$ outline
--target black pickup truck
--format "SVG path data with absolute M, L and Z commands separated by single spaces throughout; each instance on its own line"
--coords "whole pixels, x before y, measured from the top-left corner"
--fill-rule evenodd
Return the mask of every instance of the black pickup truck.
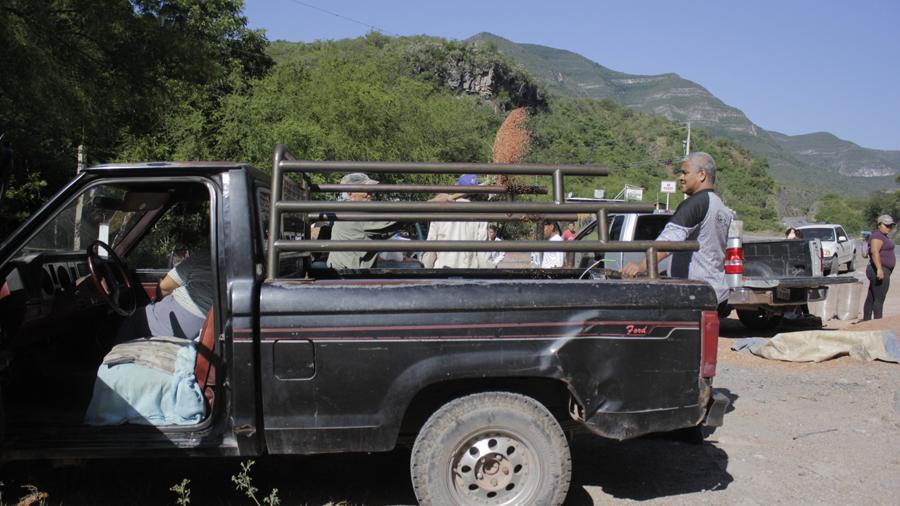
M 562 198 L 564 175 L 604 175 L 598 166 L 296 162 L 279 146 L 271 179 L 243 164 L 218 162 L 111 164 L 86 169 L 0 245 L 0 454 L 4 459 L 170 456 L 241 456 L 388 451 L 400 444 L 412 444 L 411 477 L 418 499 L 424 504 L 561 504 L 567 494 L 571 470 L 568 434 L 580 430 L 620 440 L 653 433 L 721 424 L 728 398 L 712 391 L 718 334 L 715 296 L 709 285 L 685 280 L 610 280 L 598 269 L 396 269 L 336 270 L 320 267 L 313 257 L 332 251 L 556 251 L 674 250 L 697 248 L 696 243 L 578 241 L 565 244 L 542 241 L 332 241 L 311 238 L 311 223 L 318 219 L 419 221 L 560 218 L 577 213 L 640 210 L 643 204 L 567 204 Z M 110 346 L 124 317 L 161 296 L 156 283 L 181 256 L 209 248 L 213 278 L 212 307 L 198 336 L 178 345 L 196 352 L 187 368 L 175 358 L 168 366 L 137 356 L 123 363 L 109 360 Z M 314 196 L 343 190 L 336 185 L 314 184 L 308 174 L 344 172 L 543 174 L 553 177 L 555 202 L 342 202 Z M 129 405 L 117 423 L 87 423 L 100 389 Z M 436 192 L 453 188 L 377 184 L 379 191 Z M 200 400 L 199 416 L 191 418 L 180 411 L 194 392 Z M 104 375 L 98 371 L 119 371 L 116 385 Z

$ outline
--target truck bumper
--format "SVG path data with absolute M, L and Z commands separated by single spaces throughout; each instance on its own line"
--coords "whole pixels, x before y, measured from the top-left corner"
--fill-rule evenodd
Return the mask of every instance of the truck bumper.
M 692 406 L 635 412 L 605 412 L 599 411 L 585 420 L 578 420 L 592 432 L 603 437 L 619 440 L 630 439 L 653 433 L 666 432 L 701 425 L 715 427 L 722 426 L 725 412 L 730 404 L 729 398 L 723 393 L 713 390 L 703 403 Z
M 742 306 L 791 306 L 824 300 L 827 294 L 827 287 L 813 288 L 786 288 L 779 287 L 770 289 L 731 288 L 728 299 L 728 305 L 738 308 Z

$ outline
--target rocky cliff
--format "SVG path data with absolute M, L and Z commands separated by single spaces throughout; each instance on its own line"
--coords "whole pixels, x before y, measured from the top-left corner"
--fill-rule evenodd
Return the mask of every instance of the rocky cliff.
M 546 86 L 548 92 L 570 96 L 598 99 L 610 99 L 633 109 L 658 115 L 680 122 L 690 121 L 692 125 L 736 141 L 754 153 L 768 158 L 773 176 L 782 183 L 819 194 L 831 191 L 860 196 L 873 191 L 897 188 L 895 178 L 900 172 L 900 151 L 883 151 L 867 149 L 826 133 L 792 136 L 768 131 L 755 124 L 740 110 L 724 103 L 702 86 L 672 73 L 657 75 L 633 75 L 614 71 L 573 52 L 532 44 L 516 43 L 488 33 L 481 33 L 467 40 L 473 43 L 494 48 L 523 67 Z

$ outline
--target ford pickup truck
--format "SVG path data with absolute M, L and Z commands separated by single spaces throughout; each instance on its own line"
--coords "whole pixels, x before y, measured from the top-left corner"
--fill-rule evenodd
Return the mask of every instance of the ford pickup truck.
M 85 169 L 0 245 L 0 455 L 5 459 L 177 456 L 242 456 L 386 451 L 411 444 L 411 481 L 422 504 L 562 504 L 570 482 L 569 434 L 579 430 L 619 440 L 655 433 L 721 424 L 728 398 L 713 390 L 718 332 L 715 295 L 708 285 L 686 280 L 612 280 L 582 269 L 328 269 L 312 257 L 336 251 L 618 251 L 691 250 L 697 243 L 587 241 L 562 245 L 545 241 L 331 241 L 310 236 L 313 221 L 393 220 L 404 222 L 558 219 L 590 212 L 605 220 L 607 212 L 640 211 L 645 204 L 569 204 L 562 199 L 565 175 L 604 176 L 605 167 L 585 166 L 296 161 L 279 145 L 270 178 L 244 164 L 220 162 L 109 164 Z M 212 306 L 196 338 L 155 337 L 123 343 L 177 350 L 170 357 L 144 356 L 140 347 L 111 359 L 114 338 L 124 318 L 162 295 L 156 283 L 179 258 L 209 250 L 213 280 Z M 312 183 L 313 172 L 327 175 L 351 172 L 453 174 L 465 173 L 546 175 L 552 178 L 554 202 L 336 201 L 331 194 L 342 191 L 430 193 L 454 190 L 440 185 L 372 185 L 367 188 Z M 199 411 L 183 412 L 199 398 Z M 106 408 L 105 419 L 87 415 Z M 471 190 L 500 192 L 490 186 Z
M 730 288 L 725 317 L 733 308 L 744 327 L 755 330 L 769 330 L 777 327 L 782 321 L 785 314 L 804 314 L 808 303 L 825 300 L 829 287 L 837 284 L 856 283 L 855 278 L 848 276 L 825 276 L 823 272 L 823 247 L 818 238 L 769 240 L 757 239 L 744 240 L 741 221 L 734 220 L 730 231 L 726 251 L 726 278 Z M 608 218 L 609 240 L 628 241 L 652 240 L 658 236 L 672 215 L 667 212 L 611 213 Z M 638 252 L 615 252 L 611 253 L 575 253 L 575 265 L 585 267 L 600 262 L 613 272 L 630 262 L 638 261 L 642 258 Z M 580 241 L 596 233 L 596 220 L 586 220 L 576 237 Z M 660 262 L 659 271 L 663 274 L 667 273 L 669 258 Z M 578 199 L 583 202 L 593 199 Z

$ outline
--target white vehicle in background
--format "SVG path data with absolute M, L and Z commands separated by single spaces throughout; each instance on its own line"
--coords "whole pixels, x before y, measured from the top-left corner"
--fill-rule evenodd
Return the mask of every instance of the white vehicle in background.
M 855 278 L 848 276 L 823 276 L 822 241 L 806 235 L 805 230 L 803 239 L 752 239 L 744 242 L 742 222 L 733 220 L 726 246 L 724 267 L 729 289 L 728 306 L 720 317 L 724 317 L 732 309 L 736 310 L 738 318 L 745 327 L 755 330 L 770 330 L 778 326 L 786 313 L 804 312 L 808 303 L 824 301 L 831 285 L 855 282 Z M 610 213 L 608 217 L 609 241 L 628 241 L 655 240 L 673 214 L 667 212 L 657 213 Z M 603 270 L 618 271 L 628 262 L 640 261 L 645 257 L 645 253 L 575 252 L 574 267 L 589 269 L 603 261 Z M 581 225 L 576 240 L 588 237 L 596 232 L 596 221 L 592 220 Z M 660 275 L 666 275 L 671 257 L 667 257 L 659 266 Z
M 842 265 L 848 272 L 854 270 L 854 260 L 856 256 L 855 245 L 841 225 L 833 224 L 815 224 L 796 227 L 803 235 L 803 239 L 820 239 L 822 246 L 822 252 L 825 274 L 838 274 Z

